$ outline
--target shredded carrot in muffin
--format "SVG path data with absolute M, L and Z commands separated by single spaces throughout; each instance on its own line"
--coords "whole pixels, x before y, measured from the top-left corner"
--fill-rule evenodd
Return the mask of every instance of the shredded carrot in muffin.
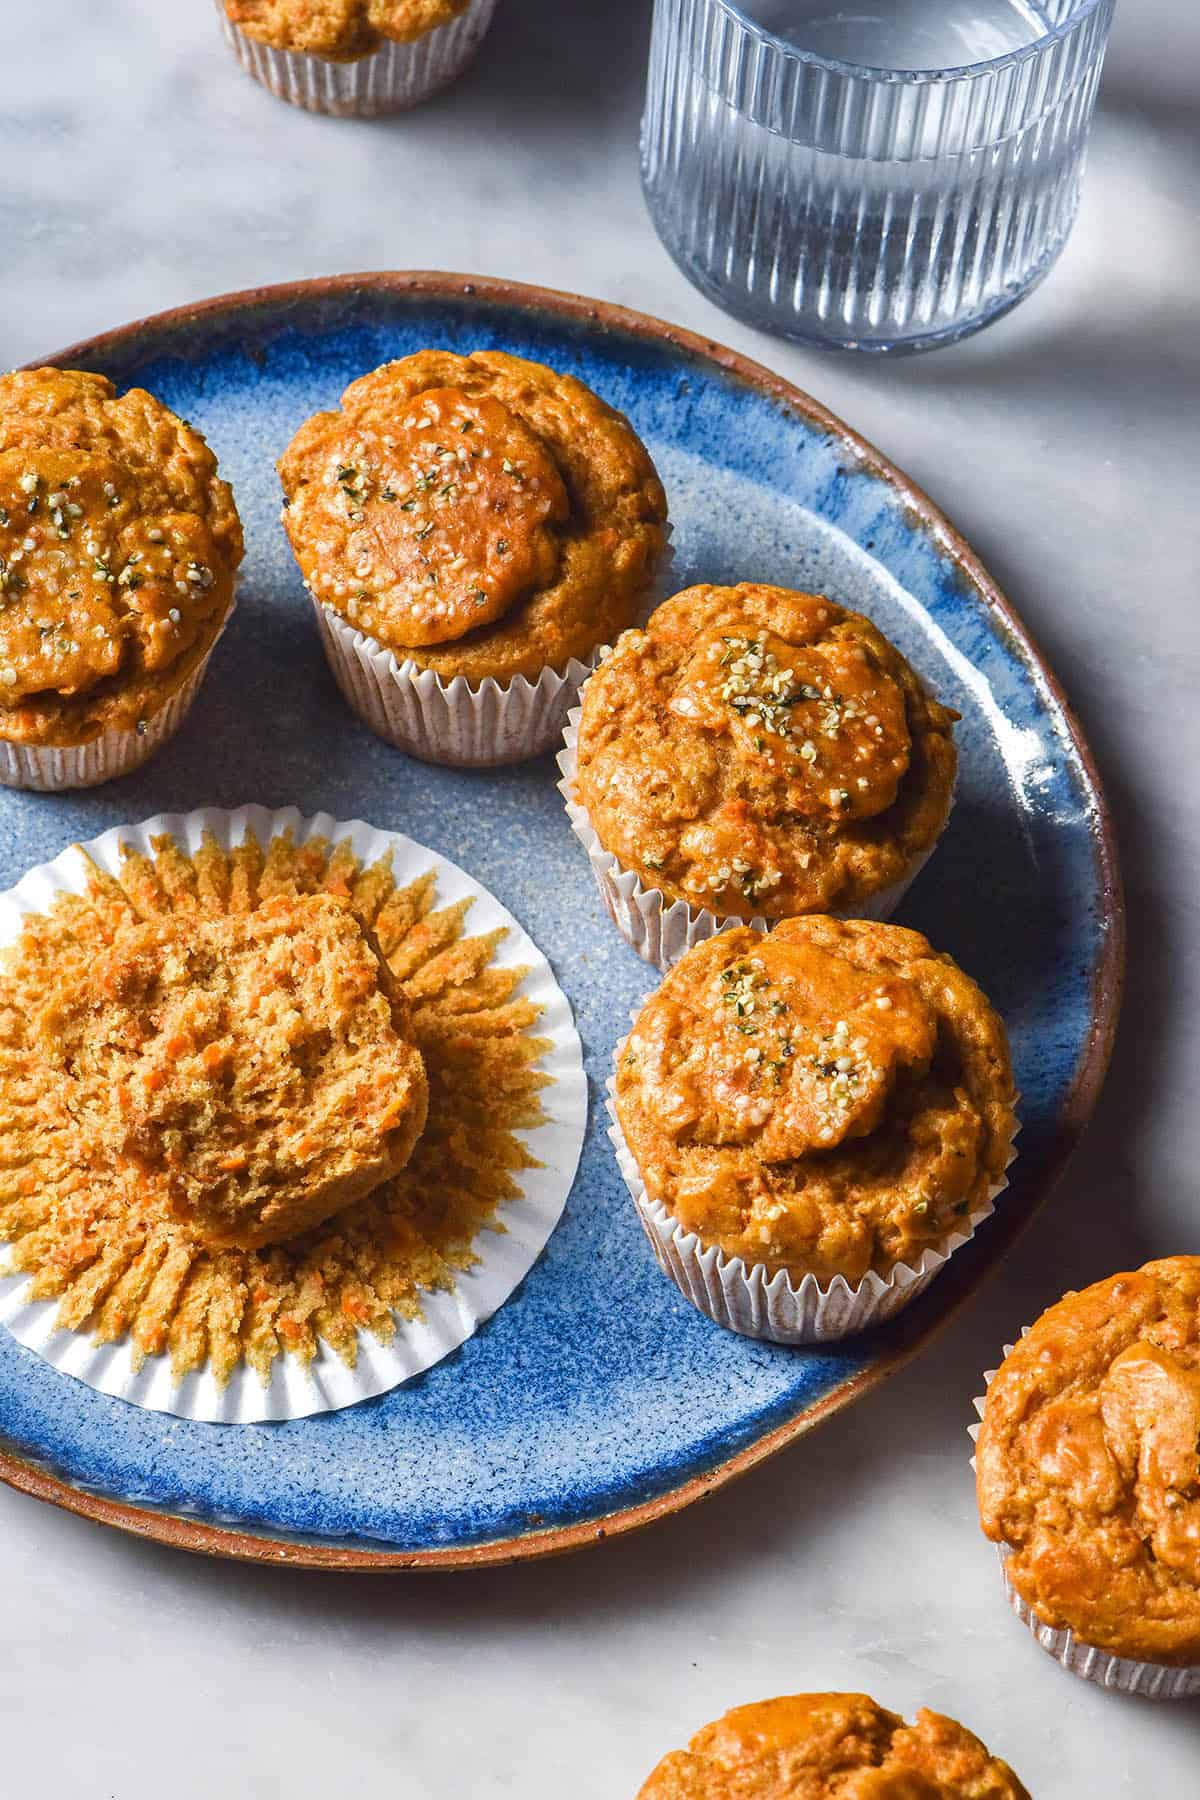
M 62 895 L 47 914 L 28 917 L 0 975 L 0 1238 L 10 1244 L 9 1268 L 33 1275 L 32 1298 L 59 1300 L 58 1324 L 103 1342 L 129 1341 L 137 1365 L 150 1355 L 169 1355 L 176 1378 L 207 1365 L 223 1385 L 244 1361 L 266 1381 L 280 1355 L 310 1362 L 323 1341 L 353 1367 L 362 1329 L 387 1343 L 401 1321 L 421 1316 L 421 1293 L 453 1288 L 457 1275 L 480 1260 L 473 1244 L 483 1228 L 504 1231 L 500 1207 L 521 1197 L 520 1170 L 538 1166 L 518 1136 L 545 1120 L 539 1093 L 550 1079 L 536 1067 L 549 1042 L 533 1032 L 541 1008 L 517 994 L 525 969 L 494 966 L 503 931 L 464 936 L 468 900 L 437 908 L 435 870 L 398 889 L 386 860 L 362 869 L 348 846 L 281 835 L 263 849 L 252 837 L 228 853 L 211 838 L 190 858 L 168 836 L 155 841 L 153 857 L 127 853 L 118 879 L 93 865 L 85 895 Z M 36 1020 L 64 983 L 107 950 L 122 931 L 183 913 L 203 921 L 253 911 L 277 896 L 338 895 L 372 938 L 406 1001 L 411 1036 L 424 1062 L 429 1088 L 428 1122 L 406 1166 L 371 1192 L 305 1235 L 258 1249 L 210 1247 L 171 1207 L 165 1184 L 134 1161 L 108 1156 L 81 1132 L 37 1050 Z

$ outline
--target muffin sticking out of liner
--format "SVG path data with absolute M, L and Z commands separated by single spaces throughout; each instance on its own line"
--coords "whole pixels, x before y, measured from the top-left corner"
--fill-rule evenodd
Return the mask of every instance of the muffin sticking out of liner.
M 587 682 L 560 761 L 571 824 L 587 849 L 608 910 L 637 951 L 663 968 L 730 919 L 769 921 L 812 912 L 886 918 L 930 854 L 950 811 L 956 763 L 951 727 L 957 715 L 929 697 L 907 662 L 870 621 L 822 596 L 755 584 L 689 588 L 657 608 L 644 630 L 628 631 Z
M 1175 1256 L 1106 1279 L 1065 1297 L 1040 1317 L 990 1378 L 977 1439 L 978 1502 L 983 1530 L 1000 1548 L 1009 1600 L 1039 1642 L 1069 1670 L 1101 1685 L 1151 1697 L 1178 1698 L 1200 1695 L 1200 1256 Z
M 738 1707 L 694 1734 L 687 1749 L 667 1754 L 640 1789 L 639 1800 L 784 1800 L 835 1800 L 835 1796 L 904 1800 L 1031 1800 L 1027 1791 L 1008 1765 L 992 1755 L 978 1738 L 954 1720 L 922 1708 L 911 1725 L 863 1694 L 797 1694 Z
M 227 42 L 244 69 L 279 98 L 312 111 L 348 117 L 393 113 L 413 107 L 457 78 L 474 56 L 491 22 L 496 0 L 215 0 Z
M 128 772 L 148 759 L 181 725 L 232 606 L 235 573 L 244 549 L 234 498 L 204 440 L 151 395 L 136 388 L 121 396 L 103 376 L 49 368 L 0 376 L 0 781 L 13 786 L 52 789 L 92 785 Z
M 617 1055 L 612 1097 L 618 1157 L 658 1260 L 689 1298 L 717 1322 L 746 1334 L 794 1343 L 841 1336 L 892 1315 L 916 1295 L 989 1211 L 1012 1155 L 1015 1093 L 1004 1026 L 974 982 L 916 932 L 885 924 L 811 916 L 783 922 L 764 937 L 742 926 L 689 950 L 645 1004 Z
M 500 763 L 539 754 L 557 742 L 567 707 L 599 649 L 632 622 L 651 592 L 667 538 L 665 497 L 650 459 L 628 423 L 581 383 L 548 368 L 494 351 L 466 356 L 427 350 L 366 375 L 346 390 L 340 411 L 318 414 L 301 427 L 279 464 L 285 495 L 284 522 L 316 611 L 333 670 L 350 703 L 383 738 L 430 760 L 475 764 Z

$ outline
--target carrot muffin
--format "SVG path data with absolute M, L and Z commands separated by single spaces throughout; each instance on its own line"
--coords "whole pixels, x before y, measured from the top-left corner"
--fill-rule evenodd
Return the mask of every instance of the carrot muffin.
M 1039 1638 L 1069 1666 L 1118 1686 L 1161 1688 L 1153 1669 L 1127 1682 L 1107 1659 L 1192 1671 L 1196 1681 L 1176 1683 L 1171 1691 L 1200 1692 L 1200 1256 L 1175 1256 L 1103 1280 L 1052 1305 L 1007 1356 L 989 1385 L 977 1445 L 978 1498 L 982 1528 L 1004 1550 L 1006 1579 Z M 1051 1642 L 1038 1625 L 1074 1635 L 1075 1644 Z M 1080 1660 L 1089 1647 L 1108 1656 Z
M 24 915 L 20 938 L 0 956 L 0 1244 L 8 1245 L 4 1273 L 30 1276 L 28 1300 L 57 1302 L 56 1326 L 101 1346 L 128 1344 L 133 1369 L 162 1356 L 176 1379 L 206 1369 L 222 1387 L 243 1363 L 268 1382 L 279 1359 L 308 1366 L 325 1345 L 353 1369 L 364 1333 L 387 1345 L 403 1322 L 420 1318 L 428 1292 L 454 1289 L 459 1274 L 479 1262 L 481 1233 L 505 1230 L 503 1215 L 535 1160 L 518 1135 L 543 1123 L 540 1006 L 518 992 L 526 970 L 496 961 L 504 929 L 467 934 L 468 898 L 440 905 L 435 867 L 400 887 L 387 859 L 363 867 L 350 844 L 280 832 L 261 844 L 251 835 L 227 850 L 211 836 L 190 853 L 168 835 L 154 841 L 152 855 L 127 851 L 116 875 L 90 863 L 84 892 L 58 891 L 44 912 Z M 312 1224 L 335 1201 L 341 1210 Z
M 639 1800 L 856 1800 L 1030 1800 L 1028 1792 L 1005 1762 L 993 1757 L 979 1739 L 951 1718 L 921 1708 L 912 1726 L 865 1695 L 832 1693 L 786 1696 L 733 1709 L 695 1734 L 687 1749 L 666 1755 L 640 1790 Z
M 398 111 L 410 107 L 453 80 L 468 63 L 487 31 L 496 0 L 216 0 L 227 39 L 244 68 L 281 98 L 315 111 L 352 116 Z
M 427 350 L 380 368 L 349 386 L 339 411 L 318 414 L 301 427 L 280 462 L 287 533 L 321 622 L 336 673 L 351 700 L 380 734 L 422 754 L 475 761 L 455 753 L 481 719 L 478 685 L 491 681 L 502 690 L 500 715 L 490 706 L 482 760 L 504 760 L 548 748 L 587 659 L 633 620 L 649 592 L 666 543 L 666 499 L 648 454 L 626 420 L 576 379 L 504 353 Z M 551 676 L 552 719 L 542 710 L 526 718 L 530 688 Z M 360 677 L 377 673 L 376 692 L 363 695 Z M 416 731 L 402 710 L 416 703 Z M 436 693 L 416 677 L 436 677 Z M 448 701 L 447 685 L 464 678 Z
M 174 1210 L 206 1245 L 252 1248 L 300 1235 L 363 1196 L 405 1165 L 425 1122 L 428 1092 L 421 1056 L 408 1037 L 407 1006 L 375 948 L 345 905 L 332 897 L 279 895 L 254 911 L 199 921 L 176 915 L 125 930 L 54 997 L 35 1022 L 39 1049 L 65 1083 L 65 1106 L 91 1142 L 160 1183 Z
M 334 61 L 353 61 L 380 48 L 384 40 L 409 43 L 462 15 L 468 0 L 223 0 L 229 20 L 255 40 L 277 49 L 304 52 Z
M 740 1259 L 748 1274 L 706 1302 L 683 1281 L 685 1291 L 724 1323 L 748 1330 L 756 1322 L 739 1310 L 746 1283 L 784 1273 L 780 1305 L 802 1307 L 798 1320 L 812 1320 L 788 1283 L 822 1290 L 839 1277 L 852 1286 L 878 1276 L 866 1297 L 893 1310 L 916 1290 L 896 1279 L 965 1234 L 1002 1183 L 1015 1129 L 1013 1078 L 1003 1024 L 975 983 L 918 933 L 893 925 L 810 916 L 783 922 L 765 936 L 741 926 L 697 945 L 677 964 L 643 1007 L 617 1057 L 614 1093 L 617 1122 L 637 1172 L 636 1196 L 656 1249 L 686 1264 L 715 1246 L 724 1261 Z M 868 1321 L 864 1313 L 844 1321 L 851 1330 Z
M 645 887 L 710 919 L 778 919 L 809 912 L 884 915 L 932 849 L 949 813 L 956 763 L 951 727 L 957 715 L 928 697 L 906 661 L 869 620 L 819 596 L 753 583 L 734 587 L 694 586 L 658 607 L 645 629 L 626 632 L 584 688 L 574 766 L 566 770 L 591 838 Z
M 147 758 L 180 723 L 233 602 L 234 576 L 244 550 L 241 527 L 229 485 L 218 478 L 216 460 L 201 436 L 146 391 L 134 389 L 121 396 L 104 376 L 48 368 L 0 376 L 0 770 L 11 785 L 75 786 L 125 772 Z

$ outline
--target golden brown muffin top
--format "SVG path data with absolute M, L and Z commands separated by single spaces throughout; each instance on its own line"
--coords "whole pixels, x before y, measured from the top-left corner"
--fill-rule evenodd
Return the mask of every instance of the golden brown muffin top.
M 954 1231 L 1003 1175 L 1015 1126 L 1013 1082 L 1004 1026 L 976 984 L 918 933 L 900 927 L 812 915 L 783 922 L 765 936 L 741 926 L 690 949 L 645 1004 L 617 1058 L 616 1101 L 620 1124 L 651 1198 L 663 1203 L 681 1226 L 751 1265 L 858 1281 L 867 1271 L 917 1261 L 924 1249 Z
M 669 1753 L 640 1790 L 639 1800 L 1031 1800 L 1026 1790 L 1005 1762 L 991 1756 L 979 1739 L 952 1719 L 921 1708 L 912 1726 L 861 1693 L 791 1695 L 737 1708 L 695 1734 L 686 1750 Z
M 232 495 L 203 439 L 151 395 L 135 388 L 119 398 L 106 378 L 81 372 L 42 369 L 0 377 L 0 737 L 40 744 L 81 742 L 105 728 L 132 724 L 157 712 L 208 650 L 232 604 L 234 574 L 243 554 L 242 533 Z
M 949 810 L 956 762 L 950 727 L 957 715 L 928 698 L 907 662 L 867 619 L 818 596 L 756 583 L 732 587 L 693 586 L 658 607 L 644 630 L 626 632 L 584 688 L 578 743 L 577 795 L 604 847 L 652 888 L 722 916 L 782 918 L 806 911 L 846 910 L 905 875 L 936 840 Z
M 297 1236 L 366 1194 L 404 1166 L 425 1122 L 427 1091 L 422 1057 L 409 1040 L 406 1003 L 352 912 L 336 898 L 274 896 L 252 911 L 214 918 L 180 914 L 124 928 L 80 979 L 66 985 L 36 1021 L 40 1052 L 65 1085 L 67 1107 L 91 1142 L 163 1187 L 173 1208 L 208 1245 L 252 1248 Z
M 494 351 L 465 356 L 431 349 L 384 366 L 350 385 L 337 412 L 319 413 L 300 428 L 280 463 L 287 532 L 311 594 L 396 654 L 449 677 L 532 675 L 590 652 L 632 620 L 665 545 L 665 498 L 648 455 L 627 422 L 581 383 L 546 367 Z
M 1011 1547 L 1006 1569 L 1019 1594 L 1046 1624 L 1071 1628 L 1083 1642 L 1116 1655 L 1167 1664 L 1200 1665 L 1200 1256 L 1177 1256 L 1149 1263 L 1137 1272 L 1118 1274 L 1065 1298 L 1045 1312 L 1005 1359 L 988 1390 L 977 1447 L 978 1495 L 982 1528 L 991 1539 Z
M 464 13 L 469 0 L 224 0 L 228 19 L 246 34 L 273 48 L 311 54 L 333 61 L 355 61 L 376 51 L 385 41 L 412 42 Z

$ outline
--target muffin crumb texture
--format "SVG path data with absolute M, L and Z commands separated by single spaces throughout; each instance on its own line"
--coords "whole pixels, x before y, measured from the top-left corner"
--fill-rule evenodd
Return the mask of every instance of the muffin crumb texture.
M 204 439 L 151 395 L 137 388 L 120 396 L 103 376 L 42 368 L 0 377 L 0 736 L 17 743 L 48 747 L 82 744 L 110 729 L 132 729 L 161 709 L 208 653 L 232 605 L 234 576 L 243 552 L 242 531 L 232 496 Z
M 722 917 L 784 917 L 808 911 L 846 911 L 905 876 L 935 842 L 949 811 L 954 779 L 953 712 L 927 697 L 912 669 L 870 621 L 822 596 L 755 584 L 692 587 L 658 607 L 645 629 L 626 632 L 586 685 L 578 736 L 576 791 L 603 846 L 651 888 Z
M 1051 1306 L 1009 1354 L 989 1386 L 977 1447 L 978 1497 L 983 1530 L 1010 1551 L 1005 1568 L 1015 1589 L 1038 1617 L 1056 1629 L 1070 1628 L 1082 1643 L 1119 1657 L 1174 1666 L 1200 1666 L 1200 1257 L 1178 1256 L 1102 1281 Z
M 285 525 L 310 595 L 398 656 L 450 678 L 531 676 L 588 654 L 632 622 L 665 545 L 665 499 L 650 459 L 628 423 L 581 383 L 548 368 L 497 352 L 424 351 L 366 375 L 345 391 L 340 411 L 317 414 L 300 428 L 279 465 L 285 496 Z
M 1001 1180 L 1015 1131 L 1014 1090 L 1004 1026 L 975 983 L 916 932 L 892 925 L 809 916 L 783 922 L 765 937 L 742 926 L 691 949 L 644 1005 L 617 1059 L 616 1102 L 619 1122 L 651 1198 L 664 1204 L 679 1225 L 729 1256 L 801 1277 L 861 1279 L 867 1272 L 919 1261 L 922 1251 L 952 1233 Z
M 32 1298 L 58 1300 L 58 1323 L 102 1343 L 129 1340 L 135 1361 L 165 1353 L 178 1377 L 208 1365 L 222 1384 L 245 1361 L 266 1380 L 280 1355 L 310 1361 L 323 1341 L 353 1367 L 361 1329 L 389 1342 L 399 1319 L 420 1317 L 422 1291 L 453 1288 L 457 1274 L 479 1260 L 472 1244 L 484 1227 L 503 1232 L 502 1206 L 521 1197 L 520 1171 L 536 1165 L 518 1135 L 542 1123 L 538 1006 L 517 993 L 525 971 L 494 962 L 504 931 L 465 936 L 466 901 L 438 908 L 436 869 L 398 889 L 386 862 L 362 869 L 347 846 L 278 836 L 263 849 L 251 838 L 228 853 L 210 838 L 191 857 L 165 836 L 150 857 L 127 854 L 118 881 L 92 865 L 85 894 L 60 896 L 47 913 L 27 916 L 0 973 L 0 1239 L 9 1242 L 9 1270 L 33 1275 Z
M 314 55 L 332 61 L 354 61 L 373 53 L 387 41 L 412 43 L 463 14 L 469 0 L 224 0 L 228 20 L 249 36 L 272 48 Z
M 864 1695 L 832 1693 L 789 1696 L 736 1708 L 695 1734 L 687 1749 L 666 1755 L 640 1790 L 639 1800 L 1031 1800 L 1026 1790 L 1006 1763 L 990 1755 L 983 1743 L 957 1721 L 922 1708 L 911 1726 Z
M 197 920 L 184 913 L 124 930 L 73 979 L 60 979 L 55 997 L 35 1021 L 39 1050 L 62 1083 L 64 1104 L 86 1140 L 162 1187 L 174 1210 L 206 1246 L 252 1248 L 293 1237 L 320 1223 L 403 1167 L 425 1122 L 427 1090 L 420 1054 L 407 1039 L 407 1008 L 353 914 L 333 896 L 280 894 L 251 911 Z

